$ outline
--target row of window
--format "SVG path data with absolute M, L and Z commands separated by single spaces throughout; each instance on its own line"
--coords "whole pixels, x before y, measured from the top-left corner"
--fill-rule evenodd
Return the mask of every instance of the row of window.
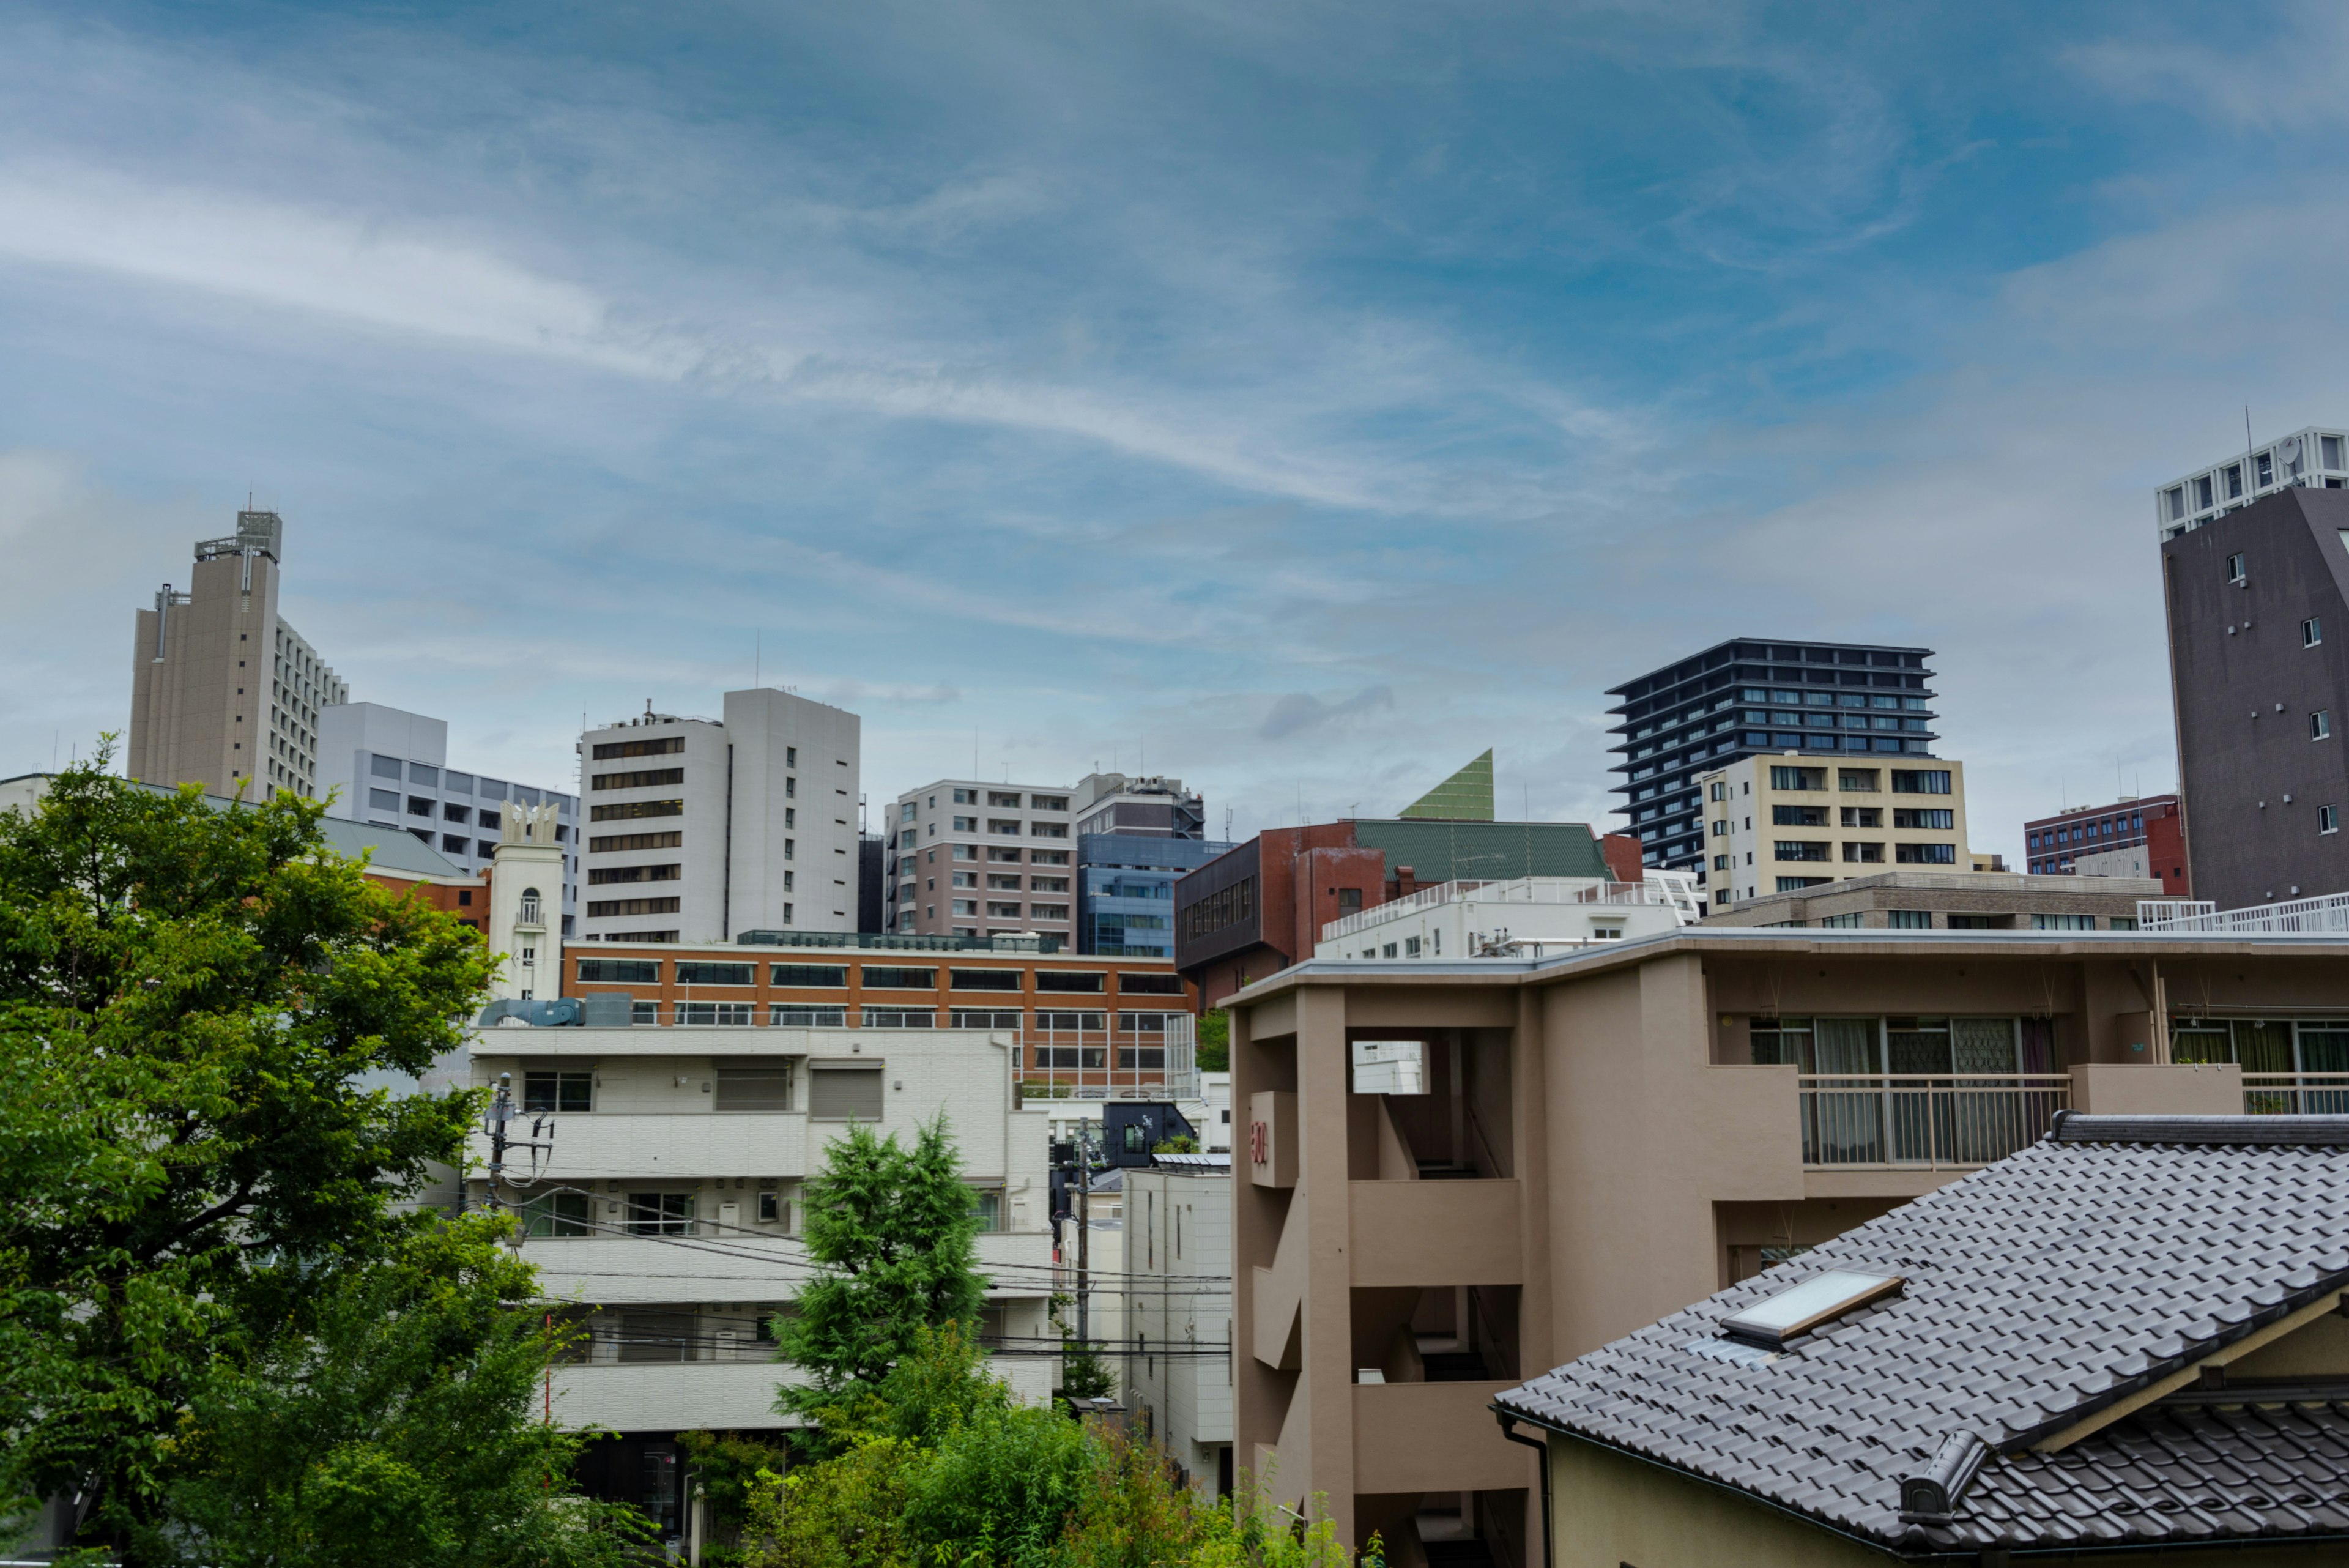
M 2144 831 L 2142 813 L 2125 813 L 2112 817 L 2060 826 L 2054 828 L 2027 835 L 2027 847 L 2033 850 L 2044 849 L 2101 838 L 2141 836 Z
M 1028 796 L 1028 810 L 1063 812 L 1069 810 L 1069 798 L 1066 794 L 1033 794 Z M 1022 809 L 1021 792 L 990 789 L 984 792 L 986 806 L 1000 809 Z M 951 805 L 978 805 L 981 792 L 974 789 L 956 788 L 951 791 Z M 914 823 L 917 815 L 916 803 L 910 798 L 898 803 L 900 823 Z M 938 795 L 933 792 L 927 798 L 927 808 L 934 811 L 938 807 Z
M 1953 831 L 1954 827 L 1954 808 L 1894 808 L 1892 814 L 1894 829 Z M 1772 806 L 1773 826 L 1818 827 L 1830 826 L 1828 806 L 1779 805 Z M 1882 828 L 1884 808 L 1845 806 L 1839 812 L 1840 826 L 1848 828 Z M 1725 836 L 1731 829 L 1730 820 L 1724 817 L 1713 822 L 1714 836 Z
M 1914 865 L 1955 865 L 1955 845 L 1945 843 L 1902 843 L 1894 845 L 1893 863 Z M 1774 841 L 1774 858 L 1782 862 L 1826 862 L 1835 858 L 1832 841 Z M 1841 846 L 1841 860 L 1850 863 L 1883 863 L 1885 846 L 1880 841 L 1844 842 Z M 1716 868 L 1728 868 L 1729 856 L 1716 857 Z
M 684 782 L 684 771 L 681 766 L 655 769 L 595 774 L 591 775 L 590 787 L 594 790 L 625 789 L 680 784 Z
M 433 787 L 452 794 L 468 794 L 492 802 L 511 799 L 524 805 L 542 805 L 541 792 L 530 786 L 510 785 L 506 782 L 386 755 L 371 754 L 370 772 L 375 778 Z M 572 815 L 571 797 L 548 791 L 544 798 L 557 803 L 562 815 Z
M 1952 794 L 1952 774 L 1947 770 L 1890 769 L 1890 794 Z M 1775 765 L 1770 768 L 1770 788 L 1782 792 L 1826 792 L 1828 768 Z M 1835 768 L 1837 788 L 1844 793 L 1882 793 L 1884 769 Z M 1712 799 L 1727 799 L 1726 783 L 1715 783 Z
M 1215 931 L 1254 919 L 1255 878 L 1252 875 L 1231 886 L 1205 895 L 1177 913 L 1183 937 L 1195 940 Z
M 744 961 L 586 958 L 576 959 L 576 978 L 582 983 L 661 984 L 664 963 L 673 971 L 676 985 L 754 986 L 758 964 Z M 939 970 L 933 967 L 863 963 L 858 965 L 772 962 L 767 966 L 770 986 L 799 988 L 848 988 L 854 969 L 858 985 L 869 989 L 937 990 Z M 1026 971 L 1019 968 L 947 969 L 948 990 L 1020 992 Z M 1107 971 L 1039 970 L 1034 972 L 1037 992 L 1102 994 L 1109 991 Z M 1181 995 L 1184 992 L 1180 977 L 1170 973 L 1128 972 L 1116 976 L 1121 994 Z
M 1069 836 L 1068 824 L 1036 821 L 1026 825 L 1025 836 L 1040 838 L 1065 839 Z M 1016 819 L 988 819 L 985 831 L 988 836 L 1018 838 L 1023 836 L 1023 825 Z M 979 834 L 978 818 L 956 816 L 951 819 L 951 833 Z M 902 852 L 916 848 L 920 829 L 905 827 L 899 832 L 898 847 Z M 933 822 L 927 826 L 926 834 L 935 837 L 938 825 Z

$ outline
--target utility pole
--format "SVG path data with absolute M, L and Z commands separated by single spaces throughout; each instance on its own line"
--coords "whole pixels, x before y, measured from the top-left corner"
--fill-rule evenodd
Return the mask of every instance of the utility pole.
M 551 1116 L 533 1117 L 530 1138 L 524 1139 L 509 1137 L 508 1127 L 521 1114 L 512 1101 L 510 1073 L 501 1073 L 492 1102 L 483 1114 L 481 1129 L 490 1141 L 492 1152 L 488 1171 L 487 1208 L 492 1214 L 502 1208 L 500 1192 L 509 1149 L 528 1149 L 531 1155 L 533 1182 L 538 1178 L 541 1154 L 551 1155 L 555 1120 Z
M 1090 1194 L 1092 1156 L 1089 1122 L 1080 1119 L 1078 1126 L 1077 1160 L 1080 1187 L 1077 1212 L 1079 1228 L 1078 1249 L 1077 1318 L 1078 1340 L 1090 1355 L 1089 1312 Z

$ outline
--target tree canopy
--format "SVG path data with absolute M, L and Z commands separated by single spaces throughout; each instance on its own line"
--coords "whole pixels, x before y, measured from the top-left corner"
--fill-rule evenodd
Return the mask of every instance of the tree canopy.
M 438 1339 L 460 1323 L 484 1332 L 535 1291 L 484 1239 L 416 1204 L 435 1163 L 459 1163 L 472 1106 L 468 1093 L 423 1094 L 415 1080 L 461 1040 L 492 971 L 480 935 L 425 903 L 372 882 L 321 836 L 322 805 L 285 794 L 258 804 L 207 802 L 192 786 L 164 793 L 109 776 L 108 750 L 58 776 L 37 810 L 0 814 L 0 1164 L 14 1200 L 0 1210 L 0 1501 L 19 1509 L 48 1495 L 80 1498 L 83 1538 L 139 1562 L 162 1560 L 205 1526 L 173 1511 L 206 1495 L 202 1456 L 235 1459 L 224 1432 L 254 1434 L 307 1403 L 342 1401 L 347 1433 L 367 1397 L 419 1409 L 479 1367 Z M 343 1357 L 366 1354 L 356 1314 L 392 1313 L 443 1350 L 398 1364 L 439 1368 L 432 1379 L 366 1383 Z M 366 1460 L 345 1449 L 342 1491 L 388 1508 L 391 1443 Z M 533 1490 L 560 1493 L 560 1479 L 534 1472 Z

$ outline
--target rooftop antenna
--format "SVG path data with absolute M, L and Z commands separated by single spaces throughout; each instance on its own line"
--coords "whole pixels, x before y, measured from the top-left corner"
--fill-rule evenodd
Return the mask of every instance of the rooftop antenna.
M 762 641 L 762 629 L 754 630 L 754 672 L 753 690 L 759 688 L 761 670 Z
M 2245 404 L 2244 410 L 2246 435 L 2246 462 L 2244 472 L 2246 483 L 2246 493 L 2256 493 L 2256 475 L 2254 471 L 2251 449 L 2255 444 L 2252 433 L 2249 407 Z

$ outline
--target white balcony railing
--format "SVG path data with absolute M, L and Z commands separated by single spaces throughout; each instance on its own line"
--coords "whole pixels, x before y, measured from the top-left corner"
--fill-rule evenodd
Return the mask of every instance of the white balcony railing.
M 2349 1073 L 2246 1074 L 2242 1075 L 2245 1112 L 2251 1115 L 2349 1115 Z
M 2056 1112 L 2069 1106 L 2071 1084 L 2069 1075 L 1805 1075 L 1799 1079 L 1804 1164 L 1814 1168 L 1961 1168 L 1991 1164 L 2044 1137 Z
M 2221 911 L 2206 900 L 2139 900 L 2140 929 L 2170 934 L 2342 936 L 2349 933 L 2349 893 L 2336 893 L 2321 897 Z

